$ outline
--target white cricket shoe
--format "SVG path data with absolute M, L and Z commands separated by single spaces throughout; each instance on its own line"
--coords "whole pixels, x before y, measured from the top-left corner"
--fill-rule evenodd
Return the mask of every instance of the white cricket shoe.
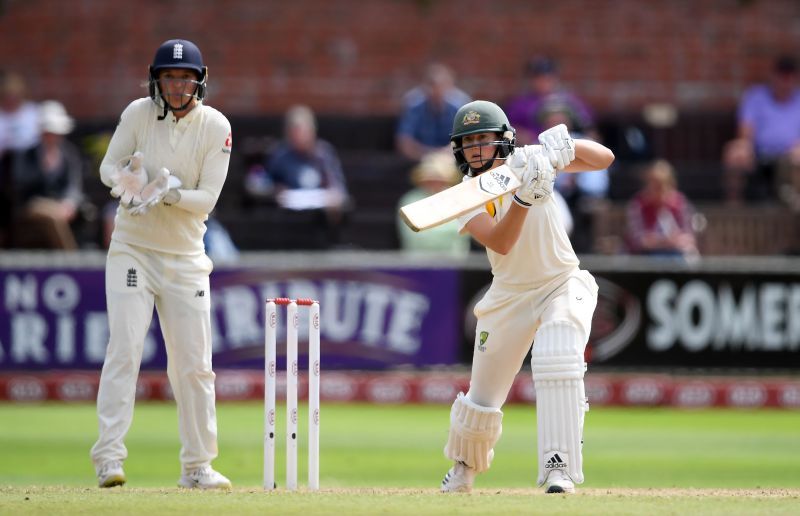
M 453 467 L 449 469 L 441 483 L 441 492 L 456 492 L 467 493 L 471 492 L 475 477 L 478 475 L 474 469 L 459 461 L 454 463 Z
M 112 460 L 104 463 L 97 469 L 97 476 L 99 488 L 107 488 L 124 485 L 126 481 L 125 473 L 122 467 L 122 461 Z
M 560 470 L 553 470 L 548 476 L 546 484 L 546 493 L 551 494 L 555 493 L 566 494 L 571 494 L 575 492 L 575 488 L 573 482 L 566 473 Z
M 214 470 L 209 464 L 196 469 L 190 470 L 184 470 L 178 483 L 179 487 L 188 488 L 213 489 L 231 489 L 232 485 L 230 480 L 220 473 Z

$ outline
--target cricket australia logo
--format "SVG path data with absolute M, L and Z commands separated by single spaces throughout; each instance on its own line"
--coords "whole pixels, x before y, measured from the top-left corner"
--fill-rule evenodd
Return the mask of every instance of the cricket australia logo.
M 173 59 L 182 59 L 183 55 L 183 45 L 179 43 L 175 43 L 173 47 Z
M 137 272 L 135 268 L 129 268 L 127 272 L 126 283 L 128 287 L 137 287 L 138 283 L 137 282 Z
M 486 347 L 485 344 L 488 338 L 489 334 L 489 332 L 485 331 L 481 331 L 479 335 L 479 342 L 478 347 L 479 351 L 484 352 L 486 351 Z
M 476 111 L 470 111 L 463 116 L 462 125 L 465 126 L 480 123 L 480 119 L 481 115 Z
M 478 176 L 478 185 L 480 189 L 491 195 L 501 195 L 507 192 L 509 183 L 511 179 L 509 175 L 494 170 L 490 170 Z

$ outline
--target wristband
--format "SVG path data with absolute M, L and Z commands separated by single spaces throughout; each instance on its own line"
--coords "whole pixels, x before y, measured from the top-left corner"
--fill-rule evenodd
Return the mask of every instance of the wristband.
M 526 202 L 521 199 L 515 194 L 514 193 L 513 199 L 517 204 L 526 209 L 531 207 L 531 204 Z

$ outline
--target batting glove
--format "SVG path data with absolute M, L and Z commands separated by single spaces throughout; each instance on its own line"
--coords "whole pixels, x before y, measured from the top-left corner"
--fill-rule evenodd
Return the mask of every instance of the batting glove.
M 559 124 L 541 133 L 538 138 L 544 152 L 549 158 L 553 166 L 557 169 L 562 170 L 570 164 L 575 158 L 575 143 L 564 124 Z
M 523 182 L 523 177 L 527 169 L 528 162 L 532 157 L 543 153 L 542 147 L 537 145 L 527 145 L 525 146 L 515 148 L 513 153 L 506 159 L 506 164 L 515 174 Z
M 160 203 L 174 191 L 175 196 L 179 199 L 179 195 L 177 190 L 181 185 L 180 179 L 170 174 L 169 170 L 165 168 L 161 168 L 156 178 L 145 186 L 141 192 L 141 203 L 131 208 L 128 212 L 135 217 L 146 213 L 153 207 Z
M 148 178 L 146 170 L 142 166 L 143 153 L 137 151 L 133 156 L 129 156 L 122 159 L 118 162 L 114 172 L 111 176 L 111 180 L 113 184 L 110 194 L 114 197 L 119 197 L 123 206 L 131 206 L 142 202 L 141 192 L 147 183 Z
M 543 203 L 552 194 L 556 175 L 555 170 L 547 155 L 542 154 L 532 154 L 528 158 L 526 167 L 522 174 L 521 179 L 522 185 L 517 190 L 514 195 L 514 201 L 521 206 L 526 208 Z

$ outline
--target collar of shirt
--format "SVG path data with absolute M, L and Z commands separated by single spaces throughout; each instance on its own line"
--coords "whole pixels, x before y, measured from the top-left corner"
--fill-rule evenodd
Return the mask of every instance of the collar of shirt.
M 175 148 L 178 142 L 185 132 L 199 111 L 200 102 L 198 104 L 180 119 L 176 118 L 174 113 L 170 110 L 167 119 L 169 122 L 170 145 Z

